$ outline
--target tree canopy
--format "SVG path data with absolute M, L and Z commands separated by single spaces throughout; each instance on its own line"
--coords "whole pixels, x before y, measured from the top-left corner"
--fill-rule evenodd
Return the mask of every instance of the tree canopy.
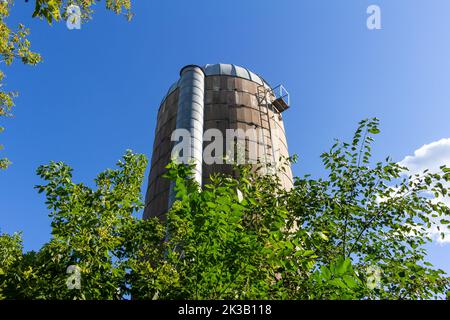
M 55 162 L 39 167 L 37 173 L 46 182 L 36 188 L 45 195 L 52 222 L 52 237 L 38 252 L 23 252 L 20 234 L 0 235 L 0 298 L 12 299 L 126 299 L 131 296 L 135 299 L 421 299 L 444 298 L 450 287 L 450 278 L 441 270 L 434 268 L 427 260 L 426 244 L 432 241 L 428 231 L 434 224 L 445 228 L 449 223 L 450 209 L 438 200 L 448 196 L 449 169 L 443 166 L 438 173 L 425 172 L 409 177 L 407 170 L 389 159 L 376 163 L 371 163 L 371 147 L 374 135 L 379 133 L 377 118 L 361 121 L 352 142 L 338 142 L 321 156 L 328 175 L 326 179 L 314 179 L 310 176 L 297 177 L 292 190 L 282 189 L 276 175 L 262 175 L 246 165 L 237 167 L 239 178 L 219 174 L 211 177 L 211 183 L 201 188 L 190 178 L 191 166 L 169 163 L 167 177 L 176 183 L 177 200 L 165 219 L 140 219 L 137 215 L 143 207 L 140 190 L 147 161 L 144 156 L 127 152 L 114 170 L 110 168 L 96 177 L 95 188 L 73 182 L 72 169 L 64 163 Z M 74 285 L 74 269 L 78 272 L 79 286 Z

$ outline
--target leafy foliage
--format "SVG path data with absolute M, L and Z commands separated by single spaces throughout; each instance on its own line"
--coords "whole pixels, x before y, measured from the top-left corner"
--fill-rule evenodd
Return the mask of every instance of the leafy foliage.
M 65 164 L 53 162 L 38 169 L 38 175 L 48 183 L 36 188 L 45 194 L 52 221 L 52 239 L 40 251 L 23 254 L 20 235 L 1 235 L 0 240 L 0 293 L 3 298 L 48 299 L 123 299 L 131 296 L 135 299 L 422 299 L 443 298 L 450 288 L 450 278 L 426 261 L 425 244 L 432 241 L 427 230 L 437 224 L 445 224 L 450 215 L 449 208 L 436 200 L 448 196 L 449 169 L 443 166 L 440 173 L 425 173 L 408 177 L 406 169 L 389 160 L 371 165 L 371 145 L 374 135 L 379 133 L 377 118 L 361 122 L 351 143 L 338 142 L 321 157 L 328 172 L 328 179 L 296 178 L 293 190 L 283 190 L 276 175 L 262 175 L 249 166 L 238 166 L 239 178 L 222 175 L 211 176 L 211 183 L 201 188 L 190 178 L 192 167 L 174 163 L 168 165 L 167 178 L 175 182 L 177 199 L 165 219 L 140 220 L 134 215 L 142 208 L 140 188 L 146 165 L 145 157 L 127 152 L 115 171 L 110 169 L 97 176 L 95 189 L 72 182 L 72 169 Z M 68 289 L 66 270 L 71 264 L 81 269 L 81 288 Z
M 88 20 L 92 18 L 93 10 L 92 8 L 99 0 L 35 0 L 35 8 L 33 13 L 33 17 L 38 17 L 44 19 L 49 23 L 63 19 L 68 19 L 67 10 L 69 6 L 74 5 L 80 7 L 81 18 L 84 20 Z M 117 14 L 125 14 L 125 15 L 129 21 L 132 17 L 131 8 L 131 0 L 105 0 L 105 4 L 107 9 L 112 11 Z
M 5 298 L 4 293 L 5 289 L 10 285 L 11 281 L 15 281 L 12 276 L 16 271 L 12 268 L 21 261 L 22 257 L 22 248 L 21 237 L 18 233 L 11 236 L 7 234 L 2 234 L 0 237 L 0 300 Z

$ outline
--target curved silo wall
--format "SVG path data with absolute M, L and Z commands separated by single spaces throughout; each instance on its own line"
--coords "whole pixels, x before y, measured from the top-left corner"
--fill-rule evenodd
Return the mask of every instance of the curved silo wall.
M 158 113 L 151 162 L 150 172 L 148 180 L 148 185 L 146 194 L 144 218 L 163 215 L 168 209 L 168 204 L 170 184 L 169 180 L 163 177 L 166 171 L 165 166 L 169 163 L 171 156 L 171 152 L 174 144 L 171 141 L 172 132 L 176 129 L 176 122 L 178 105 L 179 91 L 177 88 L 168 94 L 161 104 Z
M 254 81 L 233 76 L 223 75 L 212 75 L 205 78 L 205 117 L 204 130 L 213 129 L 219 129 L 225 138 L 227 129 L 241 129 L 245 131 L 252 129 L 257 130 L 262 138 L 258 137 L 255 143 L 259 143 L 259 151 L 265 150 L 264 157 L 270 161 L 275 160 L 279 166 L 278 161 L 279 157 L 289 157 L 287 146 L 285 132 L 281 114 L 270 106 L 266 111 L 267 106 L 260 104 L 258 100 L 258 88 L 262 85 Z M 213 164 L 211 165 L 203 164 L 203 180 L 207 183 L 209 176 L 213 173 L 220 173 L 233 174 L 231 164 Z M 254 149 L 248 147 L 252 136 L 248 136 L 247 141 L 243 141 L 245 148 L 245 158 L 254 162 L 258 160 L 263 161 L 266 160 L 261 158 L 261 154 L 257 154 Z M 286 189 L 290 189 L 293 184 L 292 174 L 289 166 L 286 171 L 278 170 L 277 172 L 280 178 L 282 184 Z M 203 147 L 205 147 L 211 142 L 205 142 Z M 225 144 L 222 148 L 226 149 Z

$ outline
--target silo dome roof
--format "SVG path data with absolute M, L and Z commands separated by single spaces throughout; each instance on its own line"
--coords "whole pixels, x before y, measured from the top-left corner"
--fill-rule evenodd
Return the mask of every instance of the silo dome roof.
M 206 64 L 203 68 L 206 76 L 217 75 L 225 75 L 243 78 L 257 83 L 261 85 L 264 83 L 268 85 L 266 81 L 263 78 L 246 68 L 232 64 L 223 64 Z
M 237 65 L 231 64 L 224 64 L 221 63 L 217 64 L 207 64 L 204 66 L 202 68 L 206 76 L 223 75 L 237 77 L 252 81 L 261 85 L 265 84 L 264 85 L 269 88 L 271 87 L 262 77 L 254 73 L 248 69 Z M 163 102 L 169 94 L 175 91 L 178 86 L 178 80 L 170 87 L 167 93 L 163 99 Z

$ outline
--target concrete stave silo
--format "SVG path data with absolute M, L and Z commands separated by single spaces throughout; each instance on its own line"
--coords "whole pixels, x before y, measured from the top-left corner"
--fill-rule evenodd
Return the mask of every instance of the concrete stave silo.
M 282 117 L 282 113 L 289 105 L 288 94 L 277 94 L 264 79 L 247 69 L 235 65 L 225 64 L 216 64 L 203 66 L 188 65 L 181 70 L 179 81 L 170 87 L 159 108 L 147 192 L 146 196 L 144 218 L 164 215 L 168 210 L 174 198 L 170 182 L 162 176 L 166 171 L 165 166 L 169 163 L 175 142 L 171 141 L 172 133 L 177 129 L 185 129 L 193 135 L 191 153 L 195 166 L 194 178 L 201 184 L 206 183 L 210 174 L 218 172 L 233 174 L 231 164 L 206 164 L 202 158 L 202 152 L 209 142 L 203 140 L 202 133 L 212 129 L 218 129 L 226 137 L 227 129 L 258 130 L 259 134 L 258 141 L 259 150 L 263 150 L 264 159 L 259 155 L 249 151 L 246 144 L 245 159 L 262 160 L 266 162 L 278 163 L 279 157 L 289 157 L 288 149 Z M 287 189 L 291 188 L 293 184 L 291 169 L 288 167 L 286 171 L 277 172 L 283 186 Z

